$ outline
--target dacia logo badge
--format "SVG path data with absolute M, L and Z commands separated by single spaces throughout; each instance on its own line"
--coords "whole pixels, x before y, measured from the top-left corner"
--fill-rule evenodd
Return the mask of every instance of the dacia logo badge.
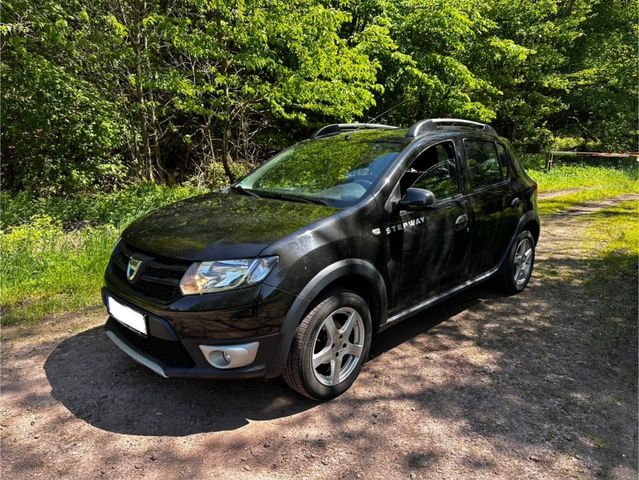
M 143 261 L 132 256 L 129 260 L 127 268 L 127 279 L 131 282 L 134 280 L 139 271 Z

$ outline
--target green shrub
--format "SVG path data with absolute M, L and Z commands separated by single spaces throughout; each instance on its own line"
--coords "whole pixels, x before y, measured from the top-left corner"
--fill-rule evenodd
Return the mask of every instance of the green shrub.
M 531 154 L 521 153 L 523 154 L 518 154 L 518 158 L 526 170 L 540 170 L 545 169 L 547 158 L 546 154 Z
M 197 184 L 212 190 L 217 190 L 229 185 L 229 180 L 225 172 L 223 165 L 219 162 L 209 162 L 193 180 L 193 182 Z M 249 173 L 251 169 L 249 165 L 242 163 L 236 162 L 231 164 L 231 170 L 237 179 L 242 177 Z

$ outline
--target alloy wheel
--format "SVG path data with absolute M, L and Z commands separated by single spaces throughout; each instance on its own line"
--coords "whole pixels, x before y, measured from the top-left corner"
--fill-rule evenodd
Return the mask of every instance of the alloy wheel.
M 360 314 L 355 309 L 348 307 L 342 307 L 331 313 L 322 323 L 315 336 L 313 344 L 312 367 L 315 378 L 322 384 L 326 386 L 334 386 L 348 378 L 358 365 L 364 347 L 365 335 L 364 323 Z
M 531 273 L 533 256 L 533 245 L 529 238 L 525 238 L 520 241 L 515 251 L 514 262 L 514 272 L 513 277 L 516 284 L 519 287 L 527 281 Z

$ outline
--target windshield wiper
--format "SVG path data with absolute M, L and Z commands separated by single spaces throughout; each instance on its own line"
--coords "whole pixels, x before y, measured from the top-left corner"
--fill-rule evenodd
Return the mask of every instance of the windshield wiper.
M 270 191 L 266 193 L 262 192 L 264 196 L 285 200 L 289 200 L 304 203 L 314 204 L 318 204 L 326 206 L 332 206 L 329 202 L 323 199 L 304 196 L 286 193 L 274 192 Z
M 249 189 L 247 189 L 238 184 L 234 185 L 233 184 L 230 188 L 245 195 L 256 197 L 256 198 L 260 198 L 260 196 Z

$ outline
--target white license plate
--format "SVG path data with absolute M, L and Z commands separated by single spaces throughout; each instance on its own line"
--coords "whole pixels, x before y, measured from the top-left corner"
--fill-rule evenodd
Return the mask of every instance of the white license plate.
M 107 308 L 112 317 L 121 323 L 133 329 L 146 335 L 147 331 L 145 317 L 141 314 L 130 308 L 118 302 L 111 297 L 107 297 Z

